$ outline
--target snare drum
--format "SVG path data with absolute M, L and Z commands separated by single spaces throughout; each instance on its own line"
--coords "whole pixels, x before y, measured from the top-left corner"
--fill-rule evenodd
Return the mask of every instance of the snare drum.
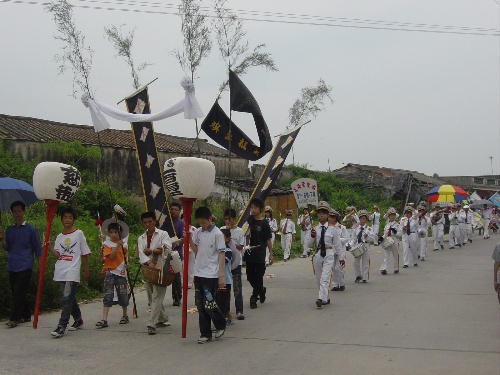
M 386 249 L 391 246 L 395 243 L 394 239 L 391 237 L 386 237 L 381 244 L 382 248 L 385 249 Z
M 351 252 L 354 257 L 357 258 L 361 257 L 367 250 L 365 243 L 359 243 L 352 247 Z

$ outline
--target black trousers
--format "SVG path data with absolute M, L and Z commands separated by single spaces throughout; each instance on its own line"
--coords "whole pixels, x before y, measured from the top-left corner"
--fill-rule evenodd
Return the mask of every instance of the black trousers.
M 247 279 L 251 285 L 253 289 L 252 296 L 256 297 L 262 293 L 263 289 L 263 278 L 265 273 L 266 267 L 265 263 L 246 262 L 246 269 Z
M 219 330 L 225 329 L 226 325 L 226 319 L 216 302 L 216 298 L 218 286 L 218 278 L 205 278 L 194 276 L 195 294 L 195 303 L 198 310 L 199 318 L 199 325 L 201 336 L 210 338 L 212 337 L 211 322 L 213 322 L 216 329 Z M 211 301 L 207 300 L 205 289 L 211 294 Z
M 182 291 L 181 278 L 182 272 L 178 273 L 177 273 L 171 285 L 172 291 L 172 297 L 173 301 L 181 301 L 182 299 Z
M 15 272 L 9 271 L 9 277 L 12 299 L 12 305 L 10 317 L 10 321 L 17 322 L 22 319 L 27 320 L 31 320 L 31 310 L 27 302 L 27 294 L 29 287 L 32 272 L 32 268 L 26 270 Z

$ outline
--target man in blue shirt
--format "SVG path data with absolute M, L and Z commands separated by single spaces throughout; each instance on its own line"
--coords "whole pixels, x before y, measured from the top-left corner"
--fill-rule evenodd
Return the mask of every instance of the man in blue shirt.
M 30 282 L 32 271 L 34 255 L 40 260 L 41 254 L 41 246 L 39 236 L 35 228 L 24 221 L 25 205 L 22 201 L 17 201 L 12 203 L 10 207 L 15 224 L 9 227 L 4 231 L 0 228 L 0 239 L 3 249 L 7 251 L 7 264 L 12 297 L 12 304 L 10 318 L 6 325 L 10 328 L 16 327 L 19 323 L 31 321 L 31 310 L 27 302 L 26 298 Z

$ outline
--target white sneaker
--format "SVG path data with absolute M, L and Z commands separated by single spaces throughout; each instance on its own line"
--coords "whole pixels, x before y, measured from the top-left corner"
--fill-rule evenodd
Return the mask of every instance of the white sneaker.
M 215 335 L 216 340 L 217 339 L 223 336 L 225 332 L 225 329 L 221 330 L 218 330 L 216 331 L 214 337 Z
M 212 339 L 207 337 L 201 336 L 200 337 L 197 342 L 200 344 L 204 344 L 210 341 Z

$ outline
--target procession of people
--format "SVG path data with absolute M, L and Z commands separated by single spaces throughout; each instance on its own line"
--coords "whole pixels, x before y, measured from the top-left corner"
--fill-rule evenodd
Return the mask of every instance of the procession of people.
M 431 229 L 433 251 L 444 250 L 444 226 L 449 221 L 449 248 L 462 247 L 472 243 L 476 235 L 475 214 L 467 204 L 435 205 L 430 211 L 426 202 L 406 205 L 400 218 L 395 208 L 389 207 L 382 216 L 377 205 L 373 207 L 373 212 L 348 206 L 344 217 L 327 202 L 320 201 L 315 211 L 303 207 L 297 221 L 293 221 L 293 210 L 287 210 L 279 225 L 273 217 L 273 209 L 256 197 L 249 202 L 250 216 L 244 230 L 235 224 L 236 211 L 230 207 L 224 211 L 225 227 L 217 228 L 212 213 L 208 207 L 199 207 L 194 214 L 198 227 L 190 228 L 190 258 L 182 260 L 184 225 L 180 203 L 172 202 L 170 208 L 175 226 L 177 238 L 171 238 L 167 232 L 159 229 L 156 214 L 146 211 L 140 216 L 144 232 L 137 237 L 137 255 L 142 268 L 142 278 L 148 299 L 149 313 L 146 329 L 149 335 L 156 335 L 157 329 L 171 326 L 164 302 L 168 284 L 172 286 L 173 306 L 180 306 L 182 293 L 180 273 L 180 261 L 189 262 L 189 288 L 194 287 L 194 298 L 199 317 L 200 345 L 221 337 L 234 318 L 231 309 L 231 289 L 233 289 L 236 319 L 244 320 L 245 294 L 251 310 L 265 303 L 267 297 L 264 279 L 266 268 L 274 263 L 273 248 L 276 236 L 280 235 L 284 262 L 292 259 L 292 245 L 295 239 L 296 225 L 300 228 L 301 259 L 311 257 L 318 290 L 315 306 L 319 309 L 331 303 L 330 291 L 346 291 L 345 271 L 347 254 L 351 252 L 355 283 L 367 284 L 370 279 L 370 259 L 371 245 L 383 247 L 385 257 L 379 268 L 381 275 L 387 275 L 392 257 L 392 274 L 400 273 L 400 248 L 402 248 L 402 268 L 417 267 L 426 260 L 429 235 Z M 56 328 L 50 335 L 57 338 L 63 337 L 66 331 L 76 331 L 85 324 L 76 299 L 82 263 L 84 281 L 89 277 L 88 257 L 91 253 L 83 232 L 76 228 L 77 213 L 71 208 L 65 208 L 60 217 L 64 229 L 50 246 L 50 251 L 56 258 L 54 278 L 61 286 L 61 317 Z M 27 283 L 34 256 L 40 257 L 40 243 L 35 230 L 24 221 L 25 206 L 20 202 L 13 202 L 11 210 L 16 223 L 5 231 L 0 231 L 0 240 L 9 257 L 9 268 L 13 301 L 11 317 L 6 326 L 13 329 L 20 323 L 31 320 L 30 309 L 26 302 Z M 110 308 L 117 303 L 122 307 L 122 316 L 118 324 L 129 324 L 128 308 L 130 295 L 127 283 L 128 261 L 128 226 L 121 220 L 126 213 L 119 207 L 113 218 L 105 221 L 103 231 L 107 236 L 99 252 L 104 280 L 103 319 L 94 324 L 97 329 L 107 328 Z M 490 238 L 491 213 L 486 204 L 479 213 L 484 239 Z M 243 294 L 242 278 L 242 267 L 246 267 L 246 276 L 251 288 Z M 162 283 L 165 277 L 171 277 L 169 283 Z M 313 219 L 312 212 L 317 214 L 317 223 Z M 385 225 L 380 233 L 379 228 L 384 220 Z M 69 325 L 71 315 L 74 321 Z

